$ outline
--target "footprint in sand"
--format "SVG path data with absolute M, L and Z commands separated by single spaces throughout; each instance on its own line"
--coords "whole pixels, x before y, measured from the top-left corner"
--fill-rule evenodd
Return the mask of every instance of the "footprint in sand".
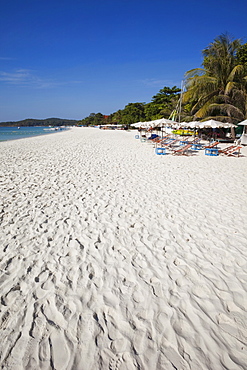
M 135 290 L 132 295 L 134 302 L 138 303 L 142 303 L 143 302 L 145 298 L 143 297 L 145 297 L 142 291 L 138 290 Z
M 40 365 L 40 369 L 45 368 L 47 368 L 48 369 L 50 365 L 51 354 L 50 347 L 49 338 L 45 337 L 43 338 L 42 338 L 40 342 L 38 356 L 39 354 Z
M 55 369 L 63 370 L 67 369 L 68 362 L 70 358 L 70 351 L 68 345 L 68 344 L 62 331 L 52 331 L 49 338 L 51 357 L 53 364 L 53 365 Z
M 119 353 L 118 354 L 126 351 L 127 347 L 127 343 L 126 339 L 122 338 L 118 338 L 118 339 L 113 340 L 110 346 L 111 350 L 115 353 Z
M 119 370 L 121 369 L 121 365 L 123 361 L 122 357 L 121 355 L 112 353 L 110 350 L 105 348 L 101 351 L 102 365 L 101 365 L 103 370 L 104 367 L 105 369 L 114 370 Z
M 160 280 L 155 277 L 152 277 L 150 280 L 150 282 L 152 286 L 154 295 L 160 298 L 161 297 L 163 296 L 162 285 L 160 281 Z
M 95 270 L 92 264 L 90 264 L 92 263 L 88 264 L 87 269 L 88 273 L 88 277 L 91 281 L 94 277 L 95 275 Z

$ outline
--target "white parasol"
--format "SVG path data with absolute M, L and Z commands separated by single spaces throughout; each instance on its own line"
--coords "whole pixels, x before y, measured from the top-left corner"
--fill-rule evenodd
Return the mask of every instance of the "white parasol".
M 247 119 L 243 121 L 239 123 L 238 122 L 238 126 L 244 126 L 244 129 L 242 135 L 240 139 L 241 144 L 247 145 L 247 127 L 246 129 L 247 125 Z
M 187 123 L 187 127 L 192 128 L 229 128 L 236 127 L 236 125 L 232 124 L 232 123 L 216 121 L 217 120 L 209 119 L 211 120 L 203 121 L 194 121 Z

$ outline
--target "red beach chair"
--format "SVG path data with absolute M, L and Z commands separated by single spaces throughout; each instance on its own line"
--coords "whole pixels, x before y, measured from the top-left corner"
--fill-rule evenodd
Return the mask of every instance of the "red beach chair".
M 243 147 L 239 146 L 234 146 L 234 147 L 225 152 L 221 153 L 227 156 L 239 157 L 240 155 L 240 149 Z
M 205 146 L 204 145 L 204 149 L 208 149 L 213 148 L 219 144 L 219 142 L 217 141 L 213 142 L 212 144 Z
M 175 155 L 188 155 L 188 149 L 192 147 L 192 144 L 188 144 L 186 145 L 181 147 L 181 148 L 175 150 L 174 149 L 172 154 Z
M 223 149 L 219 149 L 219 153 L 222 154 L 226 154 L 230 151 L 235 147 L 235 145 L 231 145 L 227 147 L 226 147 Z

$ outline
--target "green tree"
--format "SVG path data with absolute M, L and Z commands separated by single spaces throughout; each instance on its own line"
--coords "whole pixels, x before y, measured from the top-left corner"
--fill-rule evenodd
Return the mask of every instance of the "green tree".
M 146 104 L 145 104 L 144 108 L 145 118 L 146 121 L 149 121 L 162 118 L 162 114 L 160 113 L 161 109 L 160 104 L 157 104 L 153 102 L 151 102 Z
M 78 125 L 92 126 L 103 125 L 105 123 L 104 120 L 104 115 L 101 113 L 92 113 L 87 117 L 78 122 Z
M 138 122 L 141 121 L 145 121 L 145 116 L 144 109 L 145 103 L 141 103 L 138 102 L 134 103 L 130 103 L 126 105 L 119 115 L 120 117 L 119 122 L 120 124 L 129 125 L 132 123 Z
M 237 58 L 237 63 L 240 64 L 247 66 L 247 43 L 246 43 L 242 45 L 241 45 L 238 50 L 236 54 Z
M 157 94 L 152 97 L 152 103 L 150 104 L 154 104 L 159 111 L 160 117 L 157 118 L 165 117 L 163 118 L 169 118 L 169 117 L 176 107 L 179 99 L 181 90 L 178 87 L 174 86 L 172 88 L 168 87 L 165 86 L 164 88 L 160 90 Z
M 238 122 L 244 118 L 246 113 L 246 68 L 238 63 L 236 55 L 241 46 L 240 40 L 232 40 L 226 33 L 216 38 L 208 47 L 204 49 L 202 53 L 204 57 L 203 64 L 203 68 L 196 68 L 186 73 L 186 91 L 183 97 L 183 102 L 192 105 L 191 114 L 197 119 L 206 119 L 213 118 L 221 121 Z
M 116 124 L 120 123 L 122 115 L 122 110 L 118 110 L 118 111 L 111 114 L 110 116 L 110 120 L 111 122 Z

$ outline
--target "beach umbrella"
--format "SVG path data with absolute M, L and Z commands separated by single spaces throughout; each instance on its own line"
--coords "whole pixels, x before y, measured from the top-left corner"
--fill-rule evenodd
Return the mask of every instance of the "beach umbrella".
M 180 127 L 187 128 L 188 126 L 187 127 L 188 123 L 189 122 L 183 122 L 185 121 L 179 123 L 176 125 L 180 125 Z
M 232 123 L 216 121 L 217 120 L 209 119 L 211 120 L 203 121 L 193 121 L 186 123 L 184 123 L 185 127 L 192 128 L 230 128 L 236 127 L 236 125 L 232 124 Z
M 141 123 L 143 122 L 135 122 L 137 123 L 132 123 L 130 126 L 137 128 L 139 128 Z
M 211 119 L 210 120 L 204 121 L 192 121 L 187 124 L 187 127 L 195 129 L 197 128 L 200 129 L 211 128 L 209 129 L 222 128 L 233 128 L 237 126 L 233 124 L 228 122 L 222 122 Z
M 233 124 L 228 122 L 222 122 L 211 119 L 210 120 L 197 122 L 199 123 L 199 126 L 195 126 L 195 127 L 204 128 L 232 128 L 237 126 Z
M 243 121 L 239 123 L 238 124 L 238 125 L 242 125 L 247 126 L 247 119 Z
M 238 126 L 244 126 L 244 128 L 241 138 L 241 144 L 245 144 L 246 146 L 247 142 L 247 128 L 246 130 L 247 124 L 247 119 L 243 121 L 239 123 L 238 122 Z
M 239 123 L 238 122 L 238 126 L 245 126 L 244 129 L 243 133 L 245 133 L 247 124 L 247 119 L 243 121 Z
M 246 128 L 247 124 L 247 119 L 237 124 L 240 126 L 244 126 L 243 134 L 246 134 L 247 132 Z
M 169 119 L 161 118 L 162 119 L 158 119 L 153 121 L 152 122 L 154 126 L 154 127 L 159 128 L 157 127 L 161 128 L 162 134 L 162 139 L 163 137 L 163 128 L 166 127 L 176 127 L 174 126 L 178 124 L 178 123 L 174 121 Z
M 172 120 L 163 118 L 161 119 L 159 119 L 151 121 L 153 123 L 154 127 L 161 127 L 168 126 L 172 126 L 176 124 L 178 124 L 178 123 Z
M 209 119 L 211 120 L 203 121 L 192 121 L 187 123 L 186 126 L 186 127 L 191 128 L 229 128 L 236 127 L 236 125 L 232 124 L 232 123 L 216 121 L 217 120 Z
M 213 128 L 211 129 L 220 128 L 229 128 L 231 129 L 232 137 L 235 137 L 235 133 L 233 129 L 233 128 L 237 126 L 233 124 L 228 122 L 222 122 L 211 119 L 210 120 L 201 122 L 200 126 L 198 127 L 203 128 Z
M 183 122 L 184 126 L 182 127 L 189 128 L 197 128 L 199 127 L 199 123 L 201 122 L 196 121 L 193 121 L 189 122 Z
M 131 124 L 131 126 L 137 128 L 141 128 L 145 129 L 150 127 L 150 126 L 149 122 L 139 122 Z
M 152 123 L 151 122 L 151 121 L 147 122 L 143 122 L 141 126 L 140 127 L 144 129 L 148 129 L 147 130 L 153 127 Z

